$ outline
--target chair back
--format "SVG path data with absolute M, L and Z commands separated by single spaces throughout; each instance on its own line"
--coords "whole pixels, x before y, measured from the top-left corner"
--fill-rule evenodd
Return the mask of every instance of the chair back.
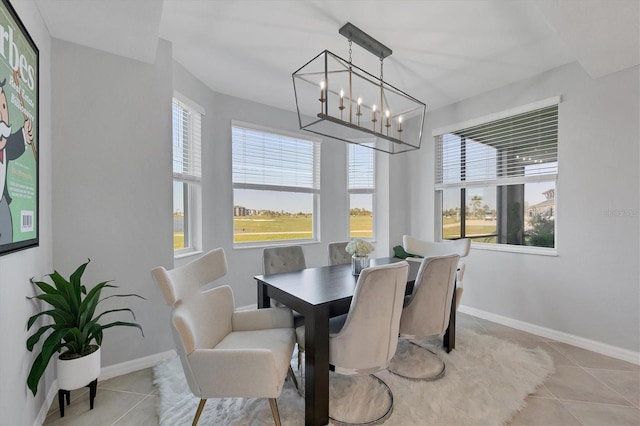
M 413 290 L 408 303 L 403 310 L 400 322 L 400 336 L 412 338 L 443 335 L 449 324 L 452 300 L 456 277 L 456 273 L 459 257 L 456 253 L 452 255 L 429 257 L 423 260 L 417 275 Z
M 166 270 L 163 266 L 152 269 L 152 276 L 161 290 L 166 304 L 172 307 L 171 318 L 172 330 L 177 351 L 180 357 L 190 389 L 196 396 L 200 393 L 196 378 L 191 369 L 187 356 L 197 349 L 209 349 L 215 346 L 232 331 L 232 317 L 235 304 L 231 288 L 225 285 L 202 292 L 201 287 L 223 277 L 227 272 L 227 265 L 224 250 L 220 248 L 211 251 L 196 260 L 172 270 Z
M 368 268 L 362 271 L 358 279 L 347 317 L 341 330 L 336 334 L 330 335 L 329 352 L 329 361 L 335 367 L 335 371 L 342 374 L 368 374 L 386 368 L 397 348 L 400 320 L 409 267 L 406 261 Z
M 306 268 L 306 264 L 304 254 L 301 246 L 285 246 L 281 247 L 264 248 L 263 252 L 263 272 L 265 275 L 278 273 L 298 271 Z
M 336 265 L 347 264 L 351 263 L 351 255 L 345 249 L 348 243 L 349 242 L 334 242 L 328 244 L 328 265 Z
M 471 240 L 468 238 L 463 238 L 455 240 L 447 240 L 439 242 L 434 242 L 421 240 L 409 235 L 403 235 L 403 249 L 408 253 L 418 255 L 423 257 L 442 256 L 452 254 L 456 254 L 460 257 L 466 257 L 469 253 Z

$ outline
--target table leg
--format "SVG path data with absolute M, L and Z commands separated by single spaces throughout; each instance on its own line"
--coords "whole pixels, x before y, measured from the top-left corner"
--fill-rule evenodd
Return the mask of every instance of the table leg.
M 270 299 L 268 295 L 267 296 L 266 285 L 263 281 L 258 280 L 257 283 L 257 307 L 260 308 L 266 308 L 270 307 Z
M 312 315 L 305 316 L 305 425 L 326 425 L 329 421 L 328 415 L 329 411 L 329 308 L 325 307 L 316 307 Z
M 450 318 L 448 327 L 443 339 L 443 345 L 447 353 L 451 352 L 455 347 L 456 321 L 456 285 L 454 285 L 453 296 L 453 301 L 452 299 Z

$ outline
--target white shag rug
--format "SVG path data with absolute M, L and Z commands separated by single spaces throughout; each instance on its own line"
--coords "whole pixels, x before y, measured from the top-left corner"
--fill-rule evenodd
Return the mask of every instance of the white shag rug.
M 540 348 L 526 349 L 517 345 L 491 336 L 478 334 L 467 330 L 460 330 L 457 334 L 455 350 L 448 354 L 441 349 L 441 341 L 421 342 L 439 355 L 446 362 L 446 374 L 442 379 L 431 382 L 409 381 L 386 371 L 376 373 L 392 390 L 394 401 L 394 411 L 384 424 L 394 425 L 503 425 L 525 406 L 524 397 L 534 392 L 554 370 L 552 358 Z M 154 367 L 154 382 L 159 390 L 159 417 L 161 425 L 191 425 L 199 400 L 189 390 L 178 357 L 166 361 Z M 385 397 L 375 397 L 381 390 L 368 378 L 343 377 L 330 373 L 330 416 L 345 420 L 354 419 L 370 419 L 387 404 Z M 199 421 L 199 425 L 272 425 L 273 421 L 268 400 L 249 398 L 208 399 Z M 281 395 L 277 401 L 283 426 L 304 425 L 304 402 L 288 378 Z M 419 370 L 431 370 L 437 367 L 433 359 L 422 350 L 402 341 L 396 354 L 396 359 L 412 363 Z

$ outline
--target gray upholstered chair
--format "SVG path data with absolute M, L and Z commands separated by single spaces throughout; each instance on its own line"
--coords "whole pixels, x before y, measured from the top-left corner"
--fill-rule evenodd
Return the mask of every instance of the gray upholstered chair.
M 298 271 L 306 268 L 306 264 L 304 254 L 301 246 L 283 246 L 279 247 L 264 248 L 263 252 L 263 272 L 265 275 L 278 273 Z
M 276 400 L 281 392 L 288 371 L 294 378 L 290 363 L 295 343 L 295 336 L 291 311 L 285 308 L 276 308 L 241 311 L 234 311 L 234 300 L 231 287 L 224 285 L 204 291 L 200 288 L 226 275 L 228 269 L 223 249 L 217 249 L 188 264 L 168 271 L 163 267 L 153 268 L 152 275 L 162 292 L 166 304 L 172 307 L 171 326 L 176 346 L 190 390 L 197 397 L 201 399 L 193 421 L 196 426 L 207 398 L 245 397 L 268 398 L 275 422 L 279 426 L 280 420 Z
M 440 361 L 440 371 L 433 376 L 425 377 L 416 377 L 405 374 L 403 366 L 394 358 L 388 368 L 391 372 L 406 378 L 421 380 L 434 380 L 444 376 L 446 367 L 443 361 L 433 352 L 416 343 L 415 340 L 430 337 L 439 337 L 443 336 L 449 324 L 453 292 L 459 258 L 457 254 L 443 256 L 434 256 L 423 259 L 415 281 L 414 288 L 402 312 L 399 331 L 401 339 L 406 339 L 430 352 Z
M 376 372 L 386 369 L 396 350 L 403 302 L 409 266 L 406 261 L 396 263 L 365 268 L 358 278 L 348 313 L 331 319 L 329 330 L 329 363 L 336 373 L 346 375 L 371 375 Z M 390 407 L 380 418 L 366 421 L 366 425 L 383 421 L 391 414 L 393 407 L 393 399 L 390 388 L 379 378 L 371 376 L 385 387 L 390 397 Z M 304 347 L 305 327 L 297 327 L 296 336 L 299 346 Z M 334 422 L 347 423 L 333 418 Z
M 471 241 L 468 237 L 455 240 L 447 240 L 439 242 L 424 241 L 408 235 L 403 235 L 403 249 L 408 253 L 417 255 L 423 257 L 440 256 L 452 254 L 457 254 L 461 258 L 465 257 L 469 254 Z M 463 285 L 463 279 L 466 268 L 466 264 L 459 260 L 456 287 L 456 310 L 458 307 L 464 290 Z M 421 258 L 415 257 L 410 257 L 406 260 L 415 261 L 421 261 Z
M 336 265 L 347 264 L 351 263 L 351 259 L 352 255 L 348 253 L 345 249 L 348 243 L 349 242 L 334 242 L 328 244 L 328 265 Z

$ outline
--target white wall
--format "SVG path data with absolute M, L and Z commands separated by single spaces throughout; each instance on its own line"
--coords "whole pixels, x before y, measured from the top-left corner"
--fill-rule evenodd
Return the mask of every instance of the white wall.
M 26 386 L 26 378 L 35 355 L 26 351 L 26 340 L 29 334 L 26 330 L 27 319 L 38 311 L 36 303 L 25 298 L 34 294 L 34 290 L 28 279 L 32 277 L 40 277 L 52 270 L 52 196 L 52 169 L 51 160 L 52 146 L 51 123 L 51 80 L 50 76 L 51 40 L 34 2 L 12 2 L 16 10 L 39 50 L 39 228 L 39 247 L 0 256 L 0 333 L 4 350 L 0 351 L 0 424 L 13 425 L 33 423 L 46 396 L 47 390 L 53 379 L 53 372 L 49 370 L 41 382 L 37 396 L 34 398 Z
M 521 82 L 464 101 L 429 113 L 425 130 L 428 142 L 419 155 L 411 158 L 409 168 L 418 178 L 410 182 L 413 194 L 423 194 L 412 199 L 410 232 L 422 238 L 434 238 L 434 146 L 431 134 L 433 129 L 475 118 L 557 95 L 563 95 L 559 108 L 559 174 L 557 186 L 557 257 L 509 253 L 472 249 L 467 261 L 462 303 L 474 309 L 520 321 L 637 354 L 640 349 L 639 218 L 639 66 L 594 80 L 589 77 L 578 64 L 570 64 Z

